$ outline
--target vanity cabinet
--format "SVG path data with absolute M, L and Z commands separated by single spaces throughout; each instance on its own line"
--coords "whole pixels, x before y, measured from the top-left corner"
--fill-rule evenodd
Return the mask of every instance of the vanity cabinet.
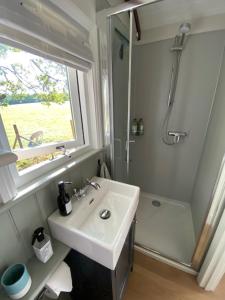
M 71 250 L 71 251 L 65 260 L 71 269 L 72 278 L 73 282 L 73 290 L 71 293 L 71 298 L 74 300 L 122 300 L 129 275 L 129 274 L 133 267 L 133 257 L 134 241 L 135 223 L 135 219 L 131 226 L 116 266 L 115 270 L 111 270 L 96 262 L 83 255 L 75 250 Z

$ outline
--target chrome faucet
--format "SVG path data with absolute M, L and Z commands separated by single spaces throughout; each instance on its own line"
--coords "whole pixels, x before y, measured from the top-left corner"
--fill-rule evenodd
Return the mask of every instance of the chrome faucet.
M 86 179 L 86 183 L 87 185 L 92 187 L 96 190 L 100 189 L 100 185 L 96 182 L 92 181 L 88 179 Z
M 80 199 L 81 199 L 81 198 L 86 196 L 88 192 L 89 186 L 95 189 L 96 190 L 100 189 L 100 185 L 96 182 L 92 181 L 88 179 L 85 180 L 86 183 L 84 187 L 79 189 L 74 188 L 74 194 L 75 198 Z

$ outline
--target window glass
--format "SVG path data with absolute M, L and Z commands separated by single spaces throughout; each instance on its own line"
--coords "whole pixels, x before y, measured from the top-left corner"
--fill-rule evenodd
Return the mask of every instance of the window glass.
M 74 147 L 73 142 L 78 141 L 77 124 L 80 120 L 76 119 L 77 114 L 81 107 L 74 107 L 71 100 L 78 95 L 71 95 L 67 67 L 63 65 L 10 46 L 0 44 L 0 110 L 1 116 L 10 148 L 18 155 L 17 169 L 20 171 L 37 164 L 42 163 L 47 160 L 54 160 L 58 155 L 62 155 L 63 149 L 58 149 L 59 145 Z

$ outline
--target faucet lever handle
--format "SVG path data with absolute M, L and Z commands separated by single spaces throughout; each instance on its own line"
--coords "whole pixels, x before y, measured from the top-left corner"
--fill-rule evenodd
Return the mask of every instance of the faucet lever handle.
M 101 187 L 97 182 L 96 182 L 95 184 L 99 190 Z
M 56 150 L 62 151 L 62 154 L 67 157 L 70 158 L 71 158 L 70 152 L 69 154 L 65 146 L 66 145 L 59 145 L 61 146 L 56 146 Z
M 91 180 L 87 178 L 86 181 L 87 185 L 89 185 L 93 187 L 97 190 L 98 188 L 99 190 L 101 186 L 96 182 L 92 181 Z

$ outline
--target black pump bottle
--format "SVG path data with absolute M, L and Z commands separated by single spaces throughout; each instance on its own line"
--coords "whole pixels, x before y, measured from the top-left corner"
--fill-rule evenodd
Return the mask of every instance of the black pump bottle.
M 65 189 L 65 185 L 67 184 L 71 184 L 71 182 L 67 182 L 61 181 L 57 183 L 59 184 L 58 185 L 59 193 L 57 200 L 59 210 L 61 215 L 64 216 L 68 216 L 72 211 L 72 204 L 68 193 L 66 193 Z

